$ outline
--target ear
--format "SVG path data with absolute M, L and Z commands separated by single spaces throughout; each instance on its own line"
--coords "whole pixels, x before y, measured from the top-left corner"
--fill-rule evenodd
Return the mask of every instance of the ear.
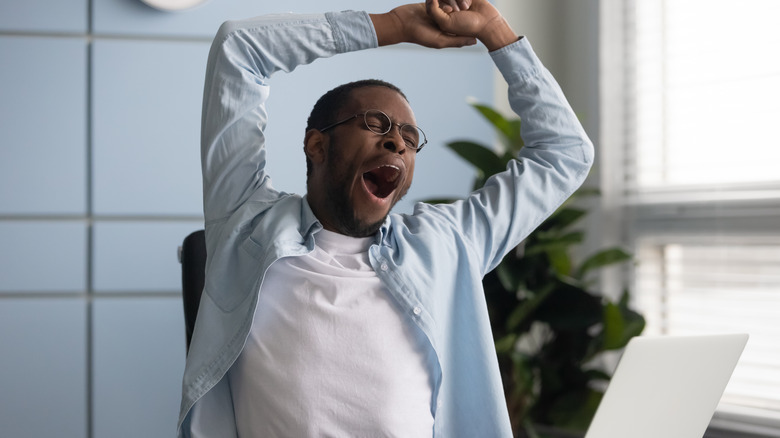
M 320 164 L 324 163 L 329 142 L 329 137 L 324 133 L 316 129 L 311 129 L 306 132 L 304 140 L 304 151 L 307 157 L 315 164 Z

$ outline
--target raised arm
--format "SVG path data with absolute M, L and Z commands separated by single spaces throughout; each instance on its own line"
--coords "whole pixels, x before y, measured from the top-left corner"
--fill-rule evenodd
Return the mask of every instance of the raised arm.
M 278 71 L 289 72 L 302 65 L 310 63 L 317 59 L 342 53 L 376 47 L 376 38 L 373 26 L 366 13 L 356 12 L 309 15 L 281 14 L 227 22 L 222 25 L 214 39 L 208 59 L 204 91 L 201 133 L 201 156 L 203 179 L 205 224 L 225 220 L 242 205 L 251 200 L 263 202 L 279 195 L 271 186 L 266 170 L 265 129 L 267 121 L 266 102 L 270 93 L 269 78 Z
M 483 188 L 468 197 L 465 201 L 445 206 L 430 207 L 431 211 L 444 213 L 471 243 L 474 253 L 480 255 L 483 273 L 493 270 L 500 260 L 568 198 L 585 180 L 594 159 L 593 146 L 556 81 L 534 53 L 527 38 L 519 38 L 496 9 L 486 0 L 462 0 L 458 9 L 442 4 L 442 0 L 428 0 L 426 5 L 430 16 L 444 32 L 478 38 L 490 51 L 490 55 L 508 85 L 509 104 L 522 121 L 521 134 L 525 144 L 516 160 L 511 160 L 505 171 L 490 178 Z

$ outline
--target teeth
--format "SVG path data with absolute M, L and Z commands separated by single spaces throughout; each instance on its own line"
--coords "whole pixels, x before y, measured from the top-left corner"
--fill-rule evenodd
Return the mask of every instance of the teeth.
M 363 174 L 363 179 L 368 190 L 375 196 L 379 198 L 385 198 L 391 194 L 396 188 L 396 186 L 402 173 L 401 169 L 397 166 L 390 164 L 385 164 L 375 168 L 372 170 Z
M 384 165 L 380 166 L 380 167 L 393 169 L 395 172 L 386 175 L 386 179 L 388 182 L 392 182 L 396 180 L 400 175 L 400 168 L 394 165 L 386 164 L 388 165 Z

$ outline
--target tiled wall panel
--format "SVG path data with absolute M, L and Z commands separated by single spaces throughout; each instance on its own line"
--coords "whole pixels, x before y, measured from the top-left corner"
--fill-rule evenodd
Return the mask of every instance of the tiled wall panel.
M 93 44 L 93 188 L 95 213 L 103 215 L 201 215 L 202 211 L 199 144 L 201 103 L 208 43 L 102 40 Z
M 175 437 L 181 391 L 181 380 L 185 358 L 185 332 L 181 299 L 175 298 L 150 298 L 146 299 L 122 298 L 95 299 L 93 306 L 93 323 L 94 337 L 92 366 L 93 370 L 93 437 L 101 438 Z
M 2 0 L 0 4 L 0 31 L 47 32 L 85 33 L 87 29 L 87 15 L 88 5 L 87 0 Z
M 64 38 L 0 36 L 0 151 L 0 214 L 86 214 L 86 127 L 87 51 L 86 40 L 82 38 Z
M 128 222 L 97 222 L 94 228 L 93 251 L 94 256 L 93 285 L 94 292 L 177 292 L 181 290 L 181 269 L 177 256 L 177 248 L 189 233 L 203 227 L 202 222 Z
M 67 292 L 86 292 L 87 262 L 87 234 L 85 224 L 79 221 L 0 221 L 0 293 Z
M 18 438 L 63 437 L 82 438 L 86 436 L 87 401 L 86 344 L 86 305 L 84 301 L 76 298 L 64 299 L 35 300 L 23 299 L 5 299 L 0 302 L 0 386 L 0 436 Z

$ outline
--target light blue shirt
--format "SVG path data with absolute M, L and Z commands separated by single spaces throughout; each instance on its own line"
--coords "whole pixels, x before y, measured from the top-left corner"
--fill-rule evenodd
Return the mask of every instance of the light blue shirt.
M 593 160 L 593 147 L 555 81 L 524 39 L 489 54 L 509 85 L 510 106 L 523 119 L 522 135 L 526 144 L 517 160 L 510 162 L 505 171 L 491 178 L 484 188 L 451 205 L 417 205 L 411 215 L 390 214 L 369 250 L 370 263 L 403 313 L 432 350 L 428 367 L 434 384 L 434 437 L 512 437 L 481 280 L 484 276 L 583 183 Z M 269 91 L 269 77 L 279 71 L 289 71 L 320 58 L 378 46 L 376 35 L 368 14 L 360 11 L 317 15 L 277 15 L 224 23 L 214 40 L 207 65 L 202 124 L 202 158 L 208 262 L 205 287 L 185 369 L 178 436 L 188 437 L 192 429 L 217 438 L 236 436 L 230 389 L 225 375 L 241 351 L 249 332 L 260 288 L 267 268 L 281 257 L 304 255 L 314 250 L 314 233 L 322 228 L 304 197 L 274 190 L 266 166 L 266 145 L 263 133 L 267 119 L 265 104 Z

